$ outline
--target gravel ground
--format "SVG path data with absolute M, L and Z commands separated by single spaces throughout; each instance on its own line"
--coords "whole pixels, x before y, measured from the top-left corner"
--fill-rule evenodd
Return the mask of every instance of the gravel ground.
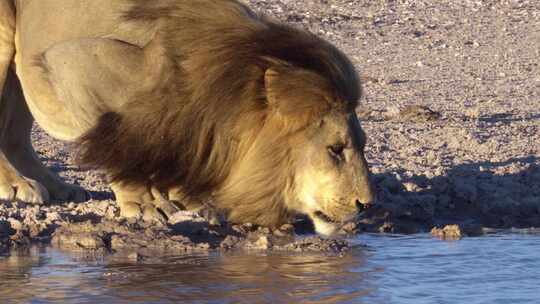
M 368 136 L 367 156 L 379 194 L 380 204 L 366 212 L 360 222 L 348 230 L 402 233 L 413 233 L 433 230 L 435 236 L 463 236 L 480 234 L 490 229 L 540 227 L 540 139 L 540 1 L 470 0 L 394 0 L 380 1 L 358 0 L 249 0 L 251 6 L 279 19 L 307 29 L 330 40 L 347 53 L 358 67 L 364 84 L 364 96 L 358 112 Z M 124 221 L 118 218 L 112 195 L 99 173 L 80 171 L 72 162 L 69 146 L 52 139 L 36 128 L 34 135 L 36 148 L 45 162 L 69 181 L 78 183 L 92 191 L 92 201 L 79 205 L 67 203 L 51 206 L 30 206 L 14 203 L 0 204 L 0 248 L 23 246 L 31 242 L 49 242 L 60 247 L 115 251 L 130 249 L 131 254 L 144 255 L 146 250 L 205 250 L 217 248 L 230 248 L 341 251 L 348 249 L 346 242 L 313 237 L 294 239 L 290 227 L 275 233 L 262 228 L 241 226 L 211 227 L 203 220 L 192 214 L 179 214 L 176 222 L 160 227 Z

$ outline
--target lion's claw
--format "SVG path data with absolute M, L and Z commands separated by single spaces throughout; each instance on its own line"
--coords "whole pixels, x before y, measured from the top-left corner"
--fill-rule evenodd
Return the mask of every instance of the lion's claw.
M 136 202 L 130 201 L 119 201 L 120 215 L 121 217 L 130 218 L 142 218 L 142 210 L 140 204 Z
M 148 202 L 142 203 L 131 201 L 124 202 L 119 200 L 120 212 L 120 216 L 128 218 L 141 218 L 145 221 L 150 222 L 154 222 L 167 223 L 168 219 L 175 213 L 183 209 L 172 201 L 156 198 L 156 200 Z
M 158 209 L 155 205 L 151 204 L 147 204 L 143 206 L 142 207 L 142 219 L 147 222 L 158 222 L 162 224 L 163 224 L 167 223 L 168 219 L 168 217 Z

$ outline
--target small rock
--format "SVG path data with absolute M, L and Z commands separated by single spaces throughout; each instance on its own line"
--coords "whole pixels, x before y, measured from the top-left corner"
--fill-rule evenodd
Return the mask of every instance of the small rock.
M 270 229 L 266 227 L 259 227 L 257 231 L 263 234 L 267 235 L 271 233 Z
M 402 184 L 408 192 L 417 192 L 422 189 L 417 185 L 417 184 L 409 182 L 406 182 Z
M 111 238 L 111 249 L 115 250 L 127 247 L 127 245 L 125 241 L 121 236 L 117 235 L 113 235 Z
M 386 117 L 387 119 L 391 119 L 398 116 L 401 110 L 399 106 L 397 106 L 393 105 L 395 106 L 389 106 L 386 110 Z
M 349 222 L 347 223 L 341 227 L 341 232 L 345 234 L 350 234 L 355 233 L 358 229 L 358 225 L 355 223 L 353 222 Z
M 435 121 L 441 118 L 442 115 L 438 112 L 434 111 L 429 108 L 425 106 L 415 105 L 411 105 L 403 108 L 400 112 L 397 118 L 408 121 L 420 122 L 424 122 Z
M 289 224 L 285 224 L 280 227 L 279 230 L 286 232 L 292 233 L 293 231 L 294 233 L 294 225 L 287 223 Z
M 281 237 L 290 236 L 292 236 L 294 233 L 294 226 L 291 224 L 284 224 L 278 229 L 274 231 L 274 235 Z
M 61 218 L 59 213 L 57 212 L 48 212 L 46 215 L 46 221 L 50 222 L 48 223 L 53 223 L 60 220 Z
M 220 244 L 220 248 L 224 249 L 228 249 L 235 248 L 238 243 L 242 241 L 242 239 L 238 237 L 232 235 L 228 235 Z
M 116 208 L 114 206 L 110 206 L 107 209 L 106 213 L 105 211 L 105 218 L 106 218 L 110 220 L 116 218 Z
M 272 244 L 268 236 L 261 236 L 254 242 L 248 242 L 247 247 L 249 249 L 262 250 L 266 250 L 271 248 L 272 246 Z
M 316 236 L 304 238 L 283 246 L 282 249 L 298 252 L 318 252 L 339 253 L 343 253 L 351 249 L 350 244 L 344 240 L 326 239 Z
M 23 229 L 23 225 L 19 220 L 12 218 L 8 218 L 8 220 L 7 220 L 10 224 L 11 228 L 18 231 Z
M 466 109 L 465 112 L 466 116 L 467 116 L 472 119 L 479 119 L 482 115 L 482 113 L 481 109 L 477 107 L 473 107 L 473 108 Z
M 244 226 L 242 225 L 233 225 L 232 228 L 233 231 L 235 232 L 243 235 L 247 233 L 248 232 Z
M 175 224 L 181 222 L 189 221 L 192 222 L 206 222 L 206 219 L 205 219 L 195 212 L 189 211 L 178 211 L 171 216 L 168 221 L 171 224 Z
M 105 244 L 102 238 L 97 235 L 93 233 L 60 233 L 57 231 L 54 235 L 51 242 L 52 244 L 61 248 L 72 249 L 95 250 L 101 249 L 105 248 Z
M 435 227 L 431 230 L 431 234 L 434 236 L 439 238 L 443 240 L 458 240 L 462 238 L 462 232 L 459 226 L 457 225 L 447 225 L 442 228 L 443 229 Z
M 483 235 L 483 229 L 481 225 L 477 223 L 470 223 L 462 225 L 462 232 L 467 236 L 478 236 Z
M 126 257 L 130 260 L 134 262 L 139 262 L 143 260 L 143 256 L 142 256 L 137 252 L 133 252 L 131 253 Z
M 393 232 L 394 226 L 391 222 L 384 222 L 378 229 L 379 232 L 382 233 L 389 233 Z
M 10 223 L 8 221 L 4 221 L 0 220 L 0 237 L 5 236 L 7 236 L 11 234 L 12 230 Z

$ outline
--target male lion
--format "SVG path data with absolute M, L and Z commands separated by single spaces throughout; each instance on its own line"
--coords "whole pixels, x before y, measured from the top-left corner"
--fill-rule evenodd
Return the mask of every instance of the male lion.
M 106 171 L 123 216 L 163 219 L 179 209 L 175 200 L 196 211 L 207 205 L 224 212 L 232 222 L 248 222 L 273 227 L 283 224 L 295 213 L 307 214 L 313 221 L 317 232 L 332 234 L 341 223 L 354 217 L 358 209 L 374 201 L 364 154 L 365 136 L 354 113 L 361 92 L 356 72 L 349 60 L 331 44 L 309 33 L 271 21 L 233 0 L 0 0 L 0 80 L 3 90 L 0 111 L 0 199 L 40 204 L 50 200 L 84 201 L 88 196 L 81 187 L 65 184 L 38 161 L 29 139 L 33 119 L 53 137 L 78 143 L 81 163 Z M 169 200 L 155 199 L 160 193 L 167 193 Z

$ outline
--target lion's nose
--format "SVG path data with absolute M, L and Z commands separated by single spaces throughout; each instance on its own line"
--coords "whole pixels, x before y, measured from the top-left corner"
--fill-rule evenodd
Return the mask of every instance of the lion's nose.
M 358 199 L 355 199 L 354 203 L 358 212 L 362 212 L 368 209 L 375 204 L 375 201 L 373 200 L 368 201 L 364 202 Z

